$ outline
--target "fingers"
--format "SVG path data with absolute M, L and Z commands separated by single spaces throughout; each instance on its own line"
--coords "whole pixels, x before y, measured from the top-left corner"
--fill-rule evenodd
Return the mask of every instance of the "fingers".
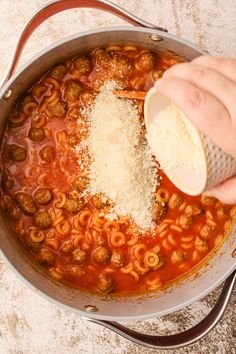
M 216 71 L 206 67 L 192 63 L 183 63 L 172 67 L 164 73 L 164 78 L 174 77 L 185 80 L 186 79 L 193 84 L 202 89 L 206 91 L 220 100 L 229 112 L 229 113 L 233 119 L 234 116 L 236 121 L 236 83 L 230 79 L 226 76 Z
M 204 193 L 204 195 L 211 196 L 212 196 L 227 204 L 236 204 L 236 177 L 233 177 L 220 185 Z
M 231 80 L 236 82 L 236 60 L 234 59 L 228 59 L 216 57 L 206 56 L 200 56 L 193 60 L 192 63 L 199 65 L 205 66 L 205 67 L 219 72 L 226 76 Z
M 232 144 L 232 138 L 229 137 L 233 134 L 232 129 L 230 116 L 224 105 L 216 98 L 206 91 L 199 88 L 190 82 L 174 77 L 168 77 L 155 84 L 159 92 L 167 97 L 177 105 L 191 121 L 195 124 L 197 128 L 205 134 L 216 144 L 233 156 L 235 155 L 235 144 Z

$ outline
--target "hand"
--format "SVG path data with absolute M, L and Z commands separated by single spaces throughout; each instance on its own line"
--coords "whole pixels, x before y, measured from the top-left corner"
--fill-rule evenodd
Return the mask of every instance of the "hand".
M 227 153 L 236 158 L 236 59 L 226 59 L 207 56 L 202 56 L 195 59 L 190 63 L 184 63 L 173 66 L 165 72 L 162 79 L 157 81 L 155 85 L 159 91 L 173 101 L 195 125 L 198 129 L 211 139 L 214 143 L 223 149 Z M 205 194 L 214 196 L 225 203 L 232 204 L 236 203 L 236 177 L 233 177 L 220 185 L 205 193 Z

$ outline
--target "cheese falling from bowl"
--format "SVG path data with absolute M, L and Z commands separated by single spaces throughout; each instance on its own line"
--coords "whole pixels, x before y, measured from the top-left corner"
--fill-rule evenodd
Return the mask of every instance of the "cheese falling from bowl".
M 107 81 L 91 106 L 88 115 L 90 119 L 90 131 L 88 141 L 89 153 L 92 159 L 89 175 L 90 180 L 89 193 L 93 194 L 102 193 L 114 202 L 113 212 L 118 215 L 131 217 L 136 224 L 142 229 L 148 229 L 152 227 L 153 213 L 153 199 L 157 184 L 157 170 L 151 153 L 146 141 L 141 138 L 141 125 L 137 107 L 132 100 L 122 99 L 116 97 L 112 92 L 118 87 L 114 81 Z

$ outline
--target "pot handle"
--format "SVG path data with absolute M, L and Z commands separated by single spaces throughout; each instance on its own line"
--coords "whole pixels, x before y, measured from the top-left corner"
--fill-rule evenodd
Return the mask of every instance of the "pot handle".
M 24 47 L 27 41 L 36 28 L 47 19 L 56 14 L 65 10 L 76 8 L 92 8 L 105 11 L 117 16 L 136 26 L 151 28 L 165 32 L 167 32 L 167 30 L 160 27 L 154 25 L 141 19 L 136 16 L 125 10 L 119 6 L 107 0 L 55 0 L 40 8 L 29 20 L 22 31 L 18 39 L 16 48 L 10 61 L 8 67 L 7 72 L 0 86 L 0 87 L 11 77 L 15 70 L 21 54 Z
M 99 320 L 86 317 L 82 318 L 86 320 L 103 326 L 111 330 L 127 339 L 132 341 L 137 344 L 148 347 L 154 349 L 174 349 L 186 346 L 192 344 L 207 335 L 221 319 L 227 307 L 236 282 L 236 271 L 227 278 L 227 279 L 216 303 L 213 308 L 207 316 L 195 326 L 187 330 L 177 334 L 165 336 L 161 336 L 149 335 L 137 332 L 122 325 L 116 322 Z

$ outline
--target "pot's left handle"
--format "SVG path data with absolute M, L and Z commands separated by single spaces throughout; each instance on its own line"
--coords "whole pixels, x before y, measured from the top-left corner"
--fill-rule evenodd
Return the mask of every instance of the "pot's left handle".
M 136 26 L 151 28 L 166 32 L 167 30 L 147 22 L 130 13 L 119 6 L 109 1 L 105 0 L 55 0 L 40 8 L 29 20 L 25 26 L 18 39 L 16 48 L 13 54 L 12 60 L 10 60 L 6 75 L 0 85 L 0 87 L 11 77 L 15 70 L 20 57 L 22 51 L 27 41 L 36 28 L 43 22 L 47 19 L 55 14 L 69 9 L 76 8 L 93 8 L 105 11 L 117 16 Z

